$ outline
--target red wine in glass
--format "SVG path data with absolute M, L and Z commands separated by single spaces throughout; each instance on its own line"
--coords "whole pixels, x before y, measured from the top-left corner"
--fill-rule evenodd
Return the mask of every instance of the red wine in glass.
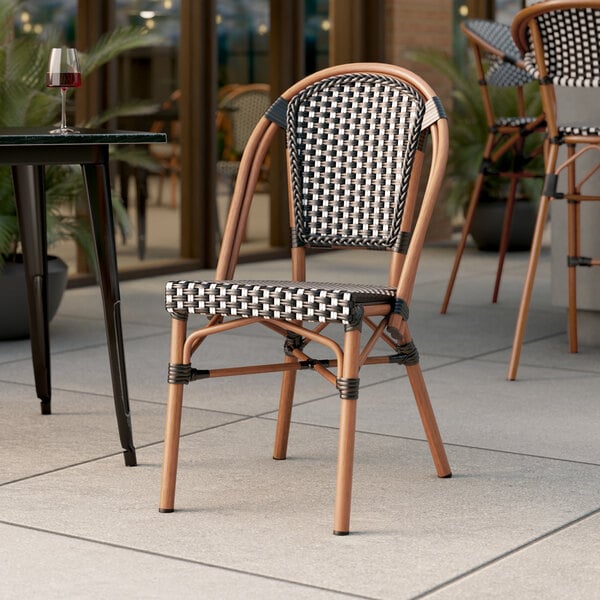
M 72 87 L 79 87 L 81 84 L 81 74 L 73 72 L 72 73 L 66 72 L 68 73 L 46 73 L 46 87 L 63 87 L 67 88 Z
M 50 131 L 50 133 L 57 134 L 64 134 L 77 133 L 77 130 L 67 127 L 66 122 L 66 93 L 69 88 L 75 88 L 81 86 L 81 77 L 77 51 L 73 48 L 53 48 L 50 55 L 47 74 L 46 72 L 46 86 L 50 88 L 60 88 L 62 105 L 61 116 L 61 124 L 59 128 Z

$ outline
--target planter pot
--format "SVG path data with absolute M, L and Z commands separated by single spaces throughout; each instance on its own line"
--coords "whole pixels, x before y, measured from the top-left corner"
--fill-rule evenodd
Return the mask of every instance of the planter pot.
M 485 251 L 499 251 L 506 202 L 501 200 L 495 201 L 484 200 L 477 205 L 470 233 L 478 249 Z M 508 247 L 508 251 L 529 251 L 537 214 L 537 205 L 527 200 L 517 200 L 514 208 Z
M 28 306 L 24 267 L 22 260 L 22 256 L 18 256 L 16 262 L 6 262 L 0 276 L 0 340 L 22 339 L 29 337 Z M 56 313 L 66 287 L 68 266 L 59 258 L 54 256 L 48 256 L 48 316 L 49 322 Z

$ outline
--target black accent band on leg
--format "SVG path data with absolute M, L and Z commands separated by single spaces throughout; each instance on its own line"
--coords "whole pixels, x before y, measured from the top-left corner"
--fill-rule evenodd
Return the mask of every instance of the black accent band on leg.
M 192 381 L 207 378 L 211 375 L 209 370 L 203 370 L 192 368 L 190 364 L 175 364 L 169 363 L 167 380 L 169 384 L 187 384 Z
M 339 378 L 339 376 L 336 380 L 336 385 L 339 391 L 341 399 L 358 400 L 360 379 L 358 378 Z
M 580 266 L 589 267 L 593 266 L 591 257 L 575 256 L 567 256 L 567 267 L 576 267 Z
M 403 364 L 409 366 L 419 364 L 419 353 L 413 341 L 411 341 L 405 344 L 396 346 L 397 353 L 389 357 L 390 363 Z
M 284 351 L 285 355 L 289 356 L 293 356 L 293 351 L 298 349 L 302 350 L 306 345 L 306 340 L 300 335 L 296 333 L 292 332 L 287 332 L 284 343 Z
M 404 321 L 407 321 L 409 317 L 409 307 L 403 299 L 399 298 L 395 298 L 394 303 L 392 308 L 392 312 L 401 316 Z
M 543 195 L 549 197 L 556 198 L 557 189 L 558 175 L 553 173 L 548 173 L 545 177 L 543 189 Z

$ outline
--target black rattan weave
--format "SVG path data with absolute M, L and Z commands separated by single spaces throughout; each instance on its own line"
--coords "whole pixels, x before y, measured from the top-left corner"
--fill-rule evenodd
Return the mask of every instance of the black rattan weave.
M 538 16 L 536 21 L 541 33 L 544 47 L 545 64 L 550 81 L 555 85 L 574 87 L 600 87 L 600 54 L 598 44 L 600 37 L 600 9 L 570 9 L 545 13 Z M 539 78 L 539 71 L 532 50 L 525 55 L 524 60 L 526 68 L 533 77 Z
M 300 244 L 320 247 L 343 246 L 360 246 L 379 249 L 396 249 L 412 163 L 419 139 L 425 107 L 422 98 L 406 84 L 380 75 L 359 75 L 331 77 L 308 87 L 291 100 L 288 109 L 287 141 L 292 157 L 291 172 L 298 240 Z
M 266 281 L 250 281 L 236 280 L 232 281 L 171 281 L 166 284 L 166 310 L 176 317 L 190 314 L 218 315 L 237 317 L 260 317 L 270 319 L 298 320 L 324 322 L 340 322 L 347 325 L 355 323 L 360 314 L 359 306 L 364 303 L 393 303 L 395 299 L 395 288 L 377 287 L 367 285 L 314 282 Z
M 496 49 L 504 56 L 504 60 L 495 54 L 483 53 L 489 67 L 486 72 L 486 82 L 491 85 L 501 87 L 513 87 L 523 85 L 531 81 L 531 76 L 521 68 L 517 67 L 512 63 L 519 59 L 519 51 L 511 35 L 510 29 L 507 25 L 490 20 L 478 19 L 468 19 L 464 21 L 464 25 L 472 34 Z

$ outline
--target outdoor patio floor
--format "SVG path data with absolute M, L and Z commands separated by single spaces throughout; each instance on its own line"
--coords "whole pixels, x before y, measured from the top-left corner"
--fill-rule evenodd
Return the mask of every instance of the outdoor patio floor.
M 300 373 L 287 462 L 271 460 L 279 383 L 279 375 L 192 383 L 186 390 L 175 513 L 158 514 L 170 321 L 164 309 L 163 289 L 165 280 L 211 276 L 206 271 L 122 282 L 121 290 L 126 356 L 133 426 L 139 466 L 125 468 L 118 441 L 99 292 L 95 286 L 68 290 L 51 327 L 53 415 L 41 417 L 35 395 L 29 341 L 0 342 L 0 598 L 196 598 L 233 599 L 376 598 L 381 599 L 600 598 L 600 347 L 582 346 L 578 355 L 567 353 L 566 311 L 551 304 L 549 250 L 544 248 L 517 382 L 506 381 L 507 365 L 528 254 L 509 254 L 498 304 L 490 304 L 497 255 L 467 250 L 447 315 L 438 314 L 455 248 L 450 243 L 426 247 L 411 307 L 410 324 L 454 475 L 453 479 L 437 479 L 403 367 L 391 365 L 366 369 L 361 381 L 350 537 L 332 536 L 339 400 L 334 389 L 313 372 Z M 383 253 L 339 252 L 335 269 L 325 267 L 329 257 L 320 253 L 310 258 L 309 278 L 369 282 L 386 280 Z M 230 340 L 210 340 L 198 353 L 212 363 L 225 355 L 278 361 L 281 346 L 264 329 L 230 334 Z M 241 265 L 238 276 L 288 277 L 285 261 Z

